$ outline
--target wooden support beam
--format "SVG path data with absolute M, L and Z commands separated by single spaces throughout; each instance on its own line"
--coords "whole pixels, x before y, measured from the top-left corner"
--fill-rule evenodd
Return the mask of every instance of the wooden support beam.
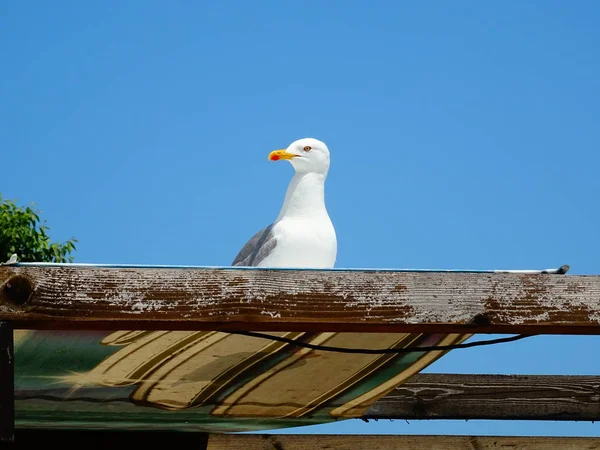
M 522 420 L 600 421 L 600 376 L 553 376 L 531 375 L 479 375 L 445 374 L 417 374 L 386 396 L 379 400 L 366 411 L 362 419 L 471 419 Z
M 6 321 L 0 321 L 0 443 L 12 442 L 14 435 L 15 410 L 14 391 L 14 347 L 13 328 L 11 323 Z
M 53 267 L 49 266 L 2 266 L 0 270 L 0 319 L 13 321 L 18 328 L 121 329 L 269 330 L 287 331 L 388 332 L 576 334 L 600 334 L 600 276 L 580 276 L 537 274 L 369 271 L 331 271 L 254 269 L 104 268 L 80 266 Z
M 593 450 L 600 449 L 600 438 L 559 437 L 465 436 L 434 436 L 426 435 L 404 436 L 382 435 L 308 435 L 210 435 L 207 450 L 320 450 L 355 450 L 359 449 L 372 450 L 394 450 L 398 449 L 407 450 L 488 450 L 508 449 L 531 450 Z

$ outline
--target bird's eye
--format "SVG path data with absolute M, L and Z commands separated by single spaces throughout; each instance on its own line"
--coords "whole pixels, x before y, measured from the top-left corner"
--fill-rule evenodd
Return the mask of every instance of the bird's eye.
M 306 152 L 310 152 L 312 149 L 310 146 L 306 146 L 302 149 Z

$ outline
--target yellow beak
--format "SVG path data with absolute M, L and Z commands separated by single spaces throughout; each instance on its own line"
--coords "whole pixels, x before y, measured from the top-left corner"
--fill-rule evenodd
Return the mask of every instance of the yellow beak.
M 285 150 L 276 150 L 272 152 L 268 155 L 268 159 L 272 161 L 283 160 L 290 160 L 297 156 L 299 156 L 298 155 L 290 153 Z

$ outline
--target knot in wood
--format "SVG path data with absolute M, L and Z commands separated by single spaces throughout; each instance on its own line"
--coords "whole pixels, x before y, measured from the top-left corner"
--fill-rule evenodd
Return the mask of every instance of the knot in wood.
M 491 321 L 487 314 L 483 313 L 479 313 L 481 314 L 477 314 L 471 319 L 471 324 L 477 326 L 483 326 L 490 325 Z
M 2 294 L 0 297 L 12 305 L 21 306 L 28 302 L 33 292 L 33 283 L 27 278 L 20 275 L 15 275 L 6 282 L 2 289 Z

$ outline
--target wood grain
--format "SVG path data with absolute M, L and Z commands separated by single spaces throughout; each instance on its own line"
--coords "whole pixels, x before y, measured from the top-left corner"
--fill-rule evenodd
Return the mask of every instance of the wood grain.
M 108 268 L 74 266 L 52 267 L 18 267 L 0 267 L 0 319 L 13 321 L 17 328 L 245 330 L 381 332 L 538 333 L 600 334 L 600 276 L 577 276 L 544 274 L 347 271 L 206 269 Z
M 600 420 L 600 376 L 554 376 L 532 375 L 479 375 L 445 374 L 418 374 L 370 407 L 364 415 L 363 419 L 474 419 L 529 420 L 596 421 Z
M 484 450 L 488 449 L 493 450 L 577 450 L 582 449 L 591 450 L 600 449 L 600 438 L 534 437 L 476 436 L 403 436 L 381 435 L 209 435 L 208 450 L 326 450 L 355 450 L 359 449 L 372 450 Z

